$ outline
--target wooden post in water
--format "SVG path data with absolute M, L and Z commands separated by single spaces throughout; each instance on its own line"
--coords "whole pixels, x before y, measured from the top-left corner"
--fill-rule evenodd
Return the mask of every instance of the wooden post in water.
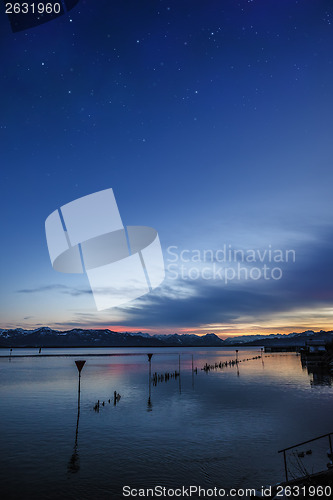
M 153 355 L 154 354 L 151 353 L 147 354 L 149 363 L 149 381 L 151 378 L 151 359 Z
M 151 360 L 153 355 L 152 353 L 148 353 L 147 356 L 148 356 L 149 366 L 149 394 L 147 406 L 147 411 L 152 411 L 151 394 Z

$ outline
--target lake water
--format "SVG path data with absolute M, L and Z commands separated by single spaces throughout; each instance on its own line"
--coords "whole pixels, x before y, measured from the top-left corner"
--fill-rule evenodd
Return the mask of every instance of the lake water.
M 123 498 L 122 489 L 125 484 L 137 489 L 160 485 L 169 488 L 193 485 L 209 488 L 256 488 L 284 480 L 283 458 L 278 450 L 332 431 L 333 395 L 330 377 L 324 374 L 310 374 L 302 367 L 300 357 L 294 353 L 264 354 L 262 358 L 245 360 L 260 355 L 260 349 L 239 349 L 238 356 L 241 363 L 206 372 L 201 370 L 205 363 L 212 364 L 236 358 L 235 348 L 218 349 L 214 348 L 153 349 L 44 349 L 40 355 L 36 349 L 14 349 L 11 358 L 0 357 L 1 403 L 0 412 L 1 446 L 0 479 L 2 499 L 92 499 Z M 302 459 L 290 452 L 288 457 L 290 473 L 295 475 L 304 468 L 310 472 L 326 467 L 328 442 L 323 440 L 299 448 L 313 451 Z M 180 354 L 180 377 L 149 384 L 149 367 L 147 352 L 152 352 L 151 374 L 178 371 Z M 78 421 L 78 373 L 74 360 L 86 359 L 81 376 L 80 411 Z M 114 390 L 122 396 L 114 405 Z M 1 356 L 8 356 L 8 349 L 0 349 Z M 194 366 L 198 368 L 197 374 L 192 372 L 192 354 Z M 113 354 L 113 356 L 91 356 L 91 354 Z M 99 399 L 99 411 L 94 407 Z

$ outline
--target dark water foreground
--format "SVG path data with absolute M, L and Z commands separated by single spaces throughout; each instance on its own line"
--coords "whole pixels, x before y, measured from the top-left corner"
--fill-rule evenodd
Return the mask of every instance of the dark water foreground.
M 159 486 L 169 488 L 196 485 L 205 488 L 257 488 L 284 480 L 284 461 L 278 450 L 333 430 L 333 391 L 331 377 L 326 374 L 308 374 L 297 355 L 292 353 L 268 355 L 251 360 L 260 354 L 260 350 L 239 349 L 238 357 L 241 363 L 205 371 L 200 370 L 206 363 L 210 365 L 236 359 L 235 349 L 152 349 L 151 371 L 154 381 L 149 388 L 149 364 L 145 349 L 75 350 L 76 357 L 61 356 L 74 350 L 43 350 L 42 354 L 52 353 L 61 355 L 54 357 L 26 357 L 0 358 L 0 419 L 1 441 L 0 479 L 2 498 L 25 499 L 89 499 L 126 498 L 122 494 L 123 487 L 144 488 Z M 288 465 L 291 477 L 327 468 L 327 442 L 318 441 L 311 446 L 311 453 L 293 450 L 288 456 Z M 78 409 L 78 373 L 74 359 L 86 359 L 81 378 L 80 406 Z M 13 354 L 38 354 L 35 350 L 14 350 Z M 116 356 L 89 356 L 88 352 L 120 354 Z M 192 353 L 194 367 L 198 367 L 198 373 L 192 373 Z M 120 396 L 114 401 L 114 391 Z M 2 350 L 2 356 L 10 353 Z

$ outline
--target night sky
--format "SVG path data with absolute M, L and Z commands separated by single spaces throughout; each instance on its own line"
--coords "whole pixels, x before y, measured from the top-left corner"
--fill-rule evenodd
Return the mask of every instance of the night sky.
M 34 328 L 44 324 L 59 330 L 77 327 L 168 333 L 215 333 L 221 335 L 302 331 L 308 329 L 331 329 L 333 317 L 333 218 L 332 199 L 333 167 L 333 6 L 330 0 L 81 0 L 73 10 L 53 21 L 13 34 L 2 4 L 0 16 L 1 84 L 0 138 L 1 144 L 1 328 Z M 120 308 L 97 312 L 86 276 L 57 273 L 51 266 L 43 226 L 48 215 L 60 206 L 82 196 L 112 187 L 125 225 L 148 225 L 158 230 L 167 270 L 165 282 L 151 293 Z M 175 253 L 223 249 L 225 245 L 233 249 L 278 250 L 294 249 L 295 261 L 277 263 L 283 273 L 281 279 L 235 279 L 226 284 L 222 279 L 170 277 L 170 246 L 178 248 Z M 185 267 L 212 268 L 214 262 L 185 263 Z

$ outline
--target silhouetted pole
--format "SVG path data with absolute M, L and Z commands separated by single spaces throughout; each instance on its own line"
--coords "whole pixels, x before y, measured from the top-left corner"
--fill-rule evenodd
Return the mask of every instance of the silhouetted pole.
M 148 353 L 147 356 L 148 356 L 149 366 L 149 394 L 147 406 L 147 411 L 151 411 L 152 410 L 151 395 L 151 359 L 153 355 L 152 353 Z
M 240 374 L 239 371 L 238 355 L 238 351 L 239 352 L 237 348 L 236 351 L 236 360 L 237 374 L 238 378 Z
M 151 378 L 151 359 L 153 355 L 152 353 L 148 353 L 147 356 L 148 356 L 149 366 L 149 381 Z
M 179 392 L 181 395 L 181 378 L 180 374 L 181 372 L 181 368 L 180 353 L 179 355 Z
M 193 357 L 193 353 L 192 355 L 192 388 L 194 388 L 194 370 Z

